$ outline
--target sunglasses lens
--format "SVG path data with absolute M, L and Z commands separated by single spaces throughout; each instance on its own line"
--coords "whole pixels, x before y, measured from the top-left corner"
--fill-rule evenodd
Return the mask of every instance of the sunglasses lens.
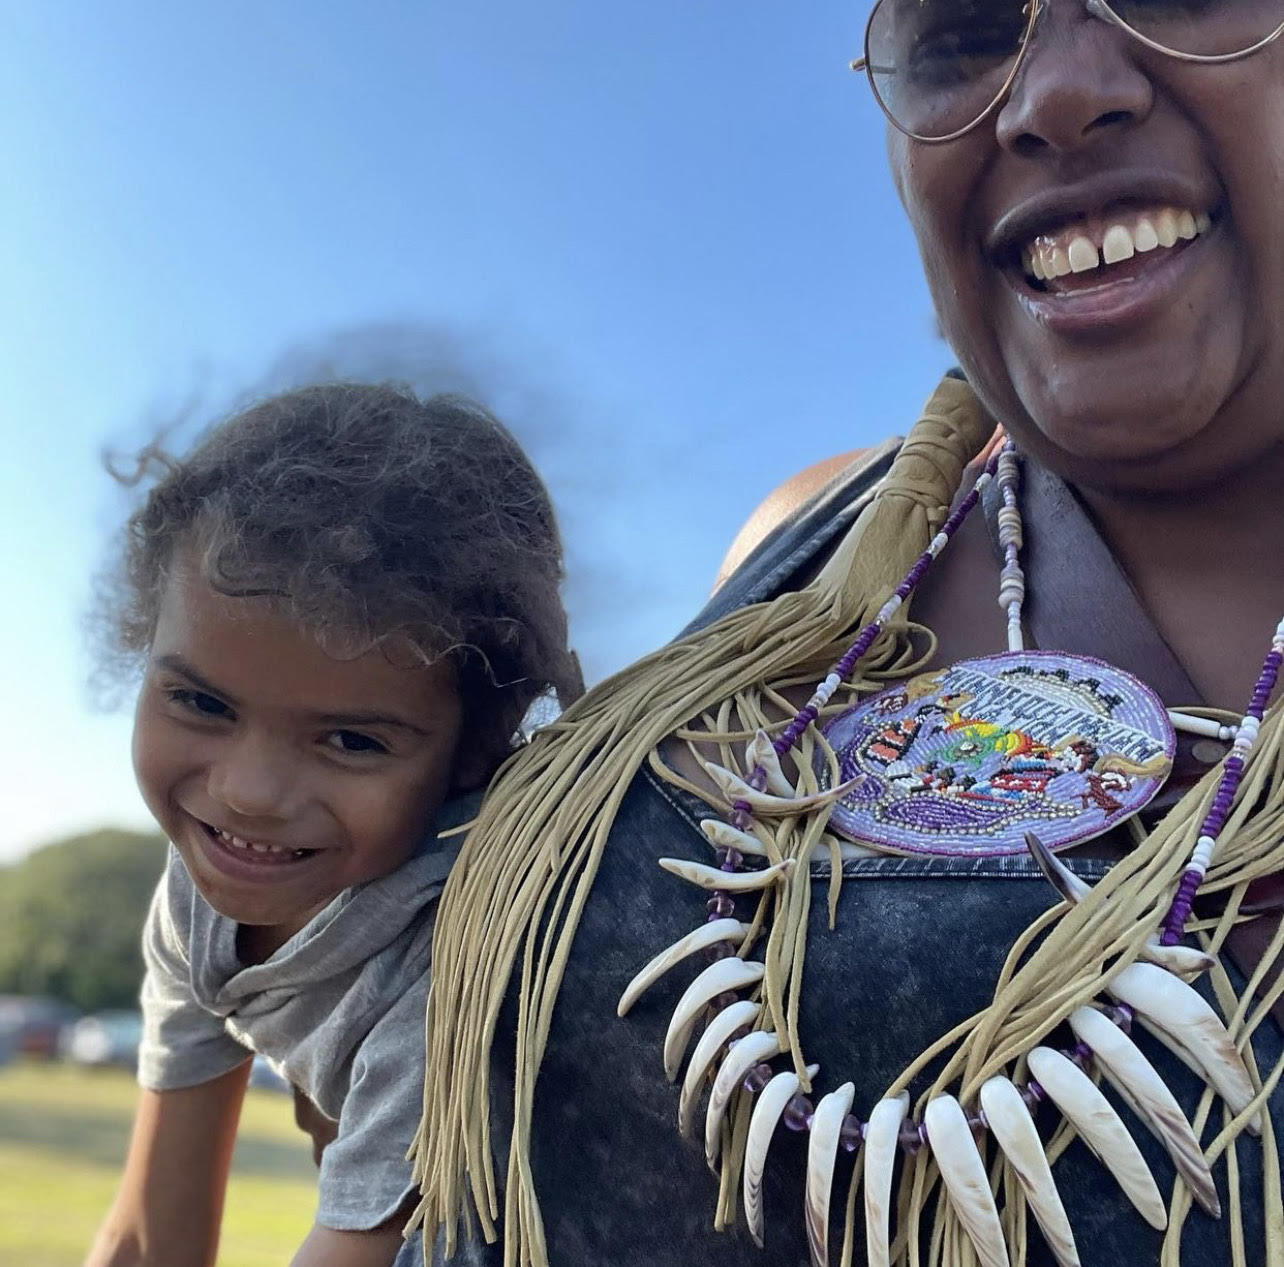
M 1019 51 L 1030 19 L 1022 0 L 881 0 L 874 11 L 868 30 L 867 53 L 872 86 L 889 115 L 907 132 L 928 139 L 940 139 L 967 127 L 986 112 L 1003 89 Z
M 1113 11 L 1137 33 L 1175 53 L 1206 57 L 1231 56 L 1252 48 L 1271 35 L 1284 23 L 1284 0 L 1110 0 Z

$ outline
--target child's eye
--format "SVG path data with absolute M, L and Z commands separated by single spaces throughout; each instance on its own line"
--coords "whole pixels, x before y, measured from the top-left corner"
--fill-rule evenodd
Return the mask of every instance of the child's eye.
M 167 699 L 189 711 L 205 717 L 222 717 L 231 715 L 227 705 L 217 698 L 204 692 L 188 688 L 173 688 L 166 691 Z
M 349 730 L 336 730 L 329 735 L 326 742 L 332 747 L 344 753 L 386 753 L 388 750 L 385 745 L 370 736 Z

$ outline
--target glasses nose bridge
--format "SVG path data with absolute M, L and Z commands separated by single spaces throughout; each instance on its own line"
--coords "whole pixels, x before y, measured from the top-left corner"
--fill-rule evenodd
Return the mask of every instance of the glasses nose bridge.
M 1033 12 L 1027 25 L 1015 63 L 1005 85 L 989 110 L 1001 109 L 1009 99 L 1027 70 L 1033 47 L 1045 25 L 1054 3 L 1060 4 L 1059 12 L 1068 15 L 1071 10 L 1082 8 L 1088 17 L 1097 19 L 1110 26 L 1131 34 L 1130 30 L 1111 8 L 1106 0 L 1027 0 L 1033 7 Z
M 1121 25 L 1120 21 L 1105 0 L 1028 0 L 1034 7 L 1033 17 L 1027 28 L 1025 43 L 1027 47 L 1043 26 L 1054 3 L 1076 7 L 1081 5 L 1088 15 L 1113 26 Z

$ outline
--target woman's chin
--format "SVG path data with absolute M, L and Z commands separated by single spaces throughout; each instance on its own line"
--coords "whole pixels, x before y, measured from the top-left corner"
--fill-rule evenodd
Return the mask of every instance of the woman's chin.
M 1182 429 L 1173 425 L 1170 418 L 1165 425 L 1156 426 L 1154 417 L 1121 415 L 1108 426 L 1068 426 L 1063 418 L 1043 431 L 1038 458 L 1072 484 L 1123 494 L 1160 495 L 1192 491 L 1219 482 L 1234 472 L 1235 458 L 1212 444 L 1207 422 Z
M 1077 462 L 1108 463 L 1124 466 L 1141 463 L 1152 466 L 1185 450 L 1207 426 L 1207 419 L 1187 423 L 1171 411 L 1137 410 L 1134 402 L 1132 408 L 1121 408 L 1105 416 L 1096 412 L 1078 414 L 1062 411 L 1034 419 L 1043 439 L 1056 453 Z
M 1138 393 L 1135 378 L 1106 374 L 1049 376 L 1040 381 L 1032 375 L 1020 386 L 1021 420 L 1008 426 L 1018 443 L 1042 462 L 1074 482 L 1106 477 L 1116 487 L 1158 491 L 1197 484 L 1224 474 L 1236 462 L 1216 421 L 1233 385 L 1229 380 L 1221 391 L 1210 377 L 1202 382 L 1174 384 L 1151 378 L 1152 390 Z

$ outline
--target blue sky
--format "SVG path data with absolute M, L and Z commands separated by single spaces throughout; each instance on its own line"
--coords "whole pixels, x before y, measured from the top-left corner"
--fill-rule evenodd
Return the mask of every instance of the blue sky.
M 102 450 L 127 451 L 177 415 L 205 422 L 248 390 L 305 378 L 319 367 L 476 391 L 514 427 L 551 483 L 568 538 L 573 635 L 594 678 L 660 643 L 698 607 L 731 535 L 760 497 L 803 465 L 904 429 L 947 361 L 885 165 L 883 125 L 862 80 L 846 70 L 867 16 L 860 4 L 750 0 L 598 0 L 223 4 L 0 0 L 0 146 L 6 174 L 0 208 L 0 415 L 7 459 L 0 468 L 8 620 L 0 628 L 8 725 L 0 861 L 59 835 L 107 823 L 144 824 L 128 766 L 128 715 L 91 709 L 83 622 L 92 576 L 130 502 L 102 473 Z

